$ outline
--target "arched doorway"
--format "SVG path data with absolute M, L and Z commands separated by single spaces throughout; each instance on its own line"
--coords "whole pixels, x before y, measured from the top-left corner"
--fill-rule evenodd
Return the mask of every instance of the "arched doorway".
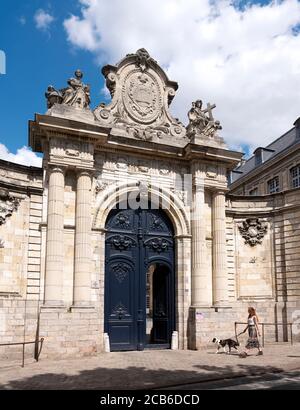
M 111 351 L 128 350 L 142 350 L 146 347 L 161 348 L 170 347 L 172 333 L 175 328 L 175 285 L 174 262 L 174 234 L 173 227 L 167 215 L 160 209 L 142 209 L 115 209 L 109 212 L 106 224 L 105 255 L 105 332 L 109 334 Z

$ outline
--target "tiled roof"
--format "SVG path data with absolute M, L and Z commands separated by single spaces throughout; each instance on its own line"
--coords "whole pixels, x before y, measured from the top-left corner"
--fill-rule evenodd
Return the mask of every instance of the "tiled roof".
M 295 127 L 290 130 L 274 141 L 266 147 L 260 147 L 256 149 L 256 152 L 260 148 L 263 150 L 263 162 L 257 165 L 255 155 L 251 157 L 241 165 L 235 169 L 232 173 L 231 179 L 231 183 L 233 183 L 253 170 L 261 166 L 277 155 L 293 145 L 299 143 L 300 141 L 297 137 L 296 129 Z

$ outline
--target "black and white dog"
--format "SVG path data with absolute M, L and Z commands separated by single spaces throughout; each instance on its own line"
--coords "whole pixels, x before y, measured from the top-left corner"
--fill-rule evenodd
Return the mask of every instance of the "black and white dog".
M 215 338 L 211 341 L 217 345 L 217 349 L 216 353 L 219 353 L 220 348 L 222 347 L 225 353 L 231 354 L 231 350 L 232 348 L 236 349 L 239 353 L 237 346 L 239 346 L 239 343 L 236 341 L 232 339 L 226 339 L 222 340 Z M 228 346 L 228 351 L 226 350 L 226 346 Z

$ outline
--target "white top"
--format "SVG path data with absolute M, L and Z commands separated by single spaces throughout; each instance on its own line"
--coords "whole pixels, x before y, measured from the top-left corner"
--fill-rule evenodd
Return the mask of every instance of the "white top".
M 250 326 L 254 326 L 255 324 L 255 318 L 254 320 L 255 316 L 251 316 L 253 317 L 248 318 L 248 325 Z

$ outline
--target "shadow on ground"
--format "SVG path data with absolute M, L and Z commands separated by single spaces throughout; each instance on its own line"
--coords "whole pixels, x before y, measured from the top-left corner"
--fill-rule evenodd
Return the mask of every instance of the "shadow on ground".
M 168 387 L 210 380 L 218 380 L 230 377 L 258 375 L 280 372 L 281 369 L 270 366 L 261 366 L 245 364 L 236 364 L 232 366 L 227 365 L 222 367 L 196 364 L 198 365 L 194 365 L 195 370 L 185 370 L 147 369 L 143 367 L 113 368 L 97 368 L 79 371 L 75 374 L 66 374 L 62 366 L 60 373 L 46 373 L 41 371 L 37 368 L 31 367 L 30 371 L 37 374 L 25 377 L 8 381 L 4 384 L 0 384 L 0 390 L 25 390 L 29 389 L 34 390 L 70 390 L 74 389 L 85 390 L 102 390 L 119 389 L 123 390 L 132 389 L 152 389 L 160 387 Z

